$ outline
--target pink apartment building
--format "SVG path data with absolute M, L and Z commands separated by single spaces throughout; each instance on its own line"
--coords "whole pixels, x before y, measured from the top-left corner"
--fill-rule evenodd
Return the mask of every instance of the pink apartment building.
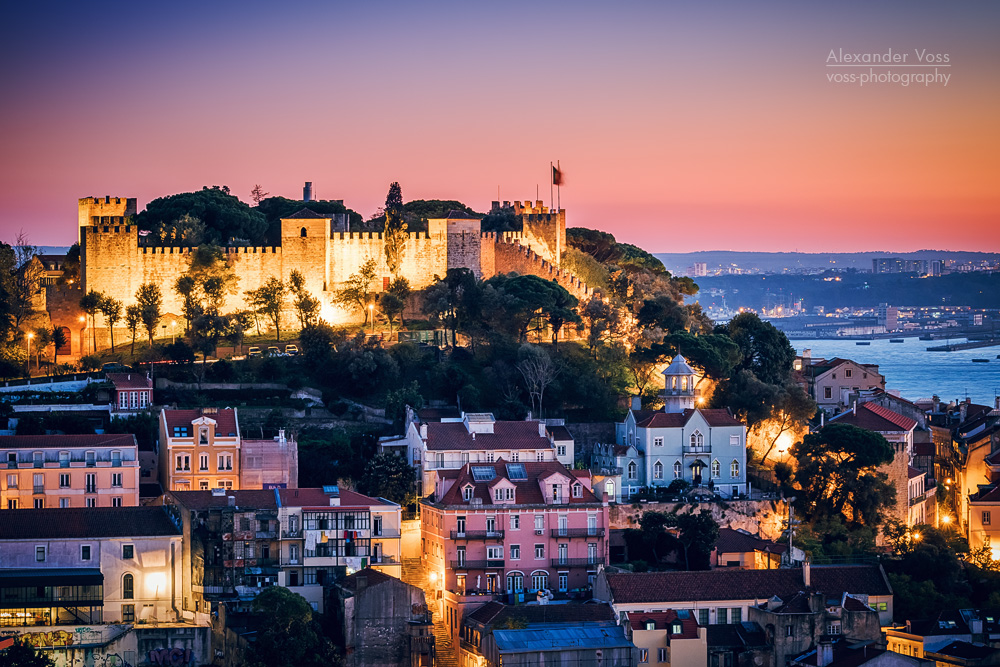
M 568 469 L 557 461 L 510 463 L 500 459 L 491 463 L 468 464 L 456 470 L 438 470 L 434 498 L 422 500 L 422 555 L 434 598 L 442 600 L 442 612 L 452 633 L 458 632 L 465 605 L 477 606 L 494 598 L 523 602 L 535 599 L 541 590 L 568 597 L 584 594 L 607 557 L 608 507 L 592 493 L 590 471 Z

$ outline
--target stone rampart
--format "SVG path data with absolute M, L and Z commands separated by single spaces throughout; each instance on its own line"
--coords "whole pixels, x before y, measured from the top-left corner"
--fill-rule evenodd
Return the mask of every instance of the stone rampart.
M 572 294 L 582 301 L 591 297 L 594 291 L 574 275 L 553 265 L 541 257 L 533 250 L 517 243 L 511 243 L 501 240 L 495 244 L 495 269 L 497 274 L 515 273 L 536 275 L 549 280 L 554 280 Z
M 612 529 L 639 528 L 642 515 L 650 511 L 678 514 L 698 513 L 703 510 L 709 510 L 714 520 L 722 527 L 746 530 L 768 540 L 777 540 L 782 537 L 783 523 L 787 518 L 788 508 L 784 500 L 734 500 L 736 501 L 688 503 L 654 502 L 634 504 L 612 504 L 610 508 L 609 521 Z

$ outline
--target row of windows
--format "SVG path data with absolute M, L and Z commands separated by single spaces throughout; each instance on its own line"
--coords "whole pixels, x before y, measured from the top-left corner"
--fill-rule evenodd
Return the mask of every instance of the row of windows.
M 233 456 L 230 454 L 218 454 L 217 465 L 216 470 L 220 472 L 233 470 Z M 175 458 L 175 472 L 190 471 L 190 454 L 178 454 Z M 203 453 L 199 455 L 199 471 L 209 471 L 209 454 Z
M 118 391 L 119 409 L 142 409 L 146 408 L 149 402 L 149 391 Z
M 487 560 L 504 560 L 504 545 L 487 546 Z M 520 560 L 521 556 L 521 545 L 512 543 L 509 547 L 510 560 Z M 535 560 L 541 560 L 545 558 L 545 544 L 535 544 L 534 548 Z M 598 543 L 588 543 L 588 558 L 593 559 L 598 558 Z M 558 557 L 564 560 L 568 558 L 568 544 L 558 544 Z M 459 564 L 463 564 L 466 559 L 466 547 L 457 547 L 457 560 Z
M 34 498 L 32 504 L 34 509 L 44 509 L 46 506 L 44 498 Z M 62 497 L 59 500 L 58 507 L 63 509 L 72 507 L 70 498 Z M 20 505 L 18 499 L 9 498 L 7 501 L 7 509 L 19 509 Z M 123 507 L 123 498 L 119 496 L 111 497 L 111 507 Z M 92 508 L 97 507 L 97 499 L 93 497 L 89 497 L 85 499 L 85 507 Z M 49 507 L 55 507 L 50 504 Z
M 44 491 L 45 487 L 45 476 L 42 472 L 33 474 L 33 489 L 35 493 L 40 493 Z M 87 491 L 91 493 L 96 492 L 96 473 L 85 473 L 85 487 Z M 71 488 L 71 473 L 60 473 L 58 477 L 58 488 Z M 16 473 L 7 475 L 7 489 L 19 489 L 19 477 Z M 111 478 L 111 487 L 123 487 L 123 473 L 112 473 Z
M 670 663 L 669 654 L 669 648 L 661 648 L 658 649 L 657 658 L 657 663 Z M 649 649 L 639 649 L 639 663 L 649 663 Z
M 33 466 L 39 468 L 44 467 L 45 459 L 45 453 L 40 451 L 33 451 L 31 461 Z M 60 451 L 58 454 L 58 461 L 61 467 L 70 467 L 70 464 L 73 459 L 70 451 Z M 85 451 L 83 460 L 87 467 L 95 467 L 97 460 L 97 451 L 89 450 L 91 451 Z M 121 450 L 111 450 L 108 460 L 112 463 L 112 467 L 120 467 L 123 459 Z M 8 468 L 16 468 L 18 464 L 18 452 L 8 451 L 6 457 Z M 80 461 L 79 457 L 75 460 Z
M 689 436 L 689 445 L 693 448 L 700 448 L 704 447 L 704 436 L 698 429 Z M 664 444 L 664 439 L 661 435 L 652 438 L 652 447 L 662 447 Z M 741 437 L 738 435 L 730 435 L 730 446 L 741 446 Z M 636 444 L 637 442 L 634 432 L 629 434 L 629 444 Z
M 35 550 L 35 558 L 36 562 L 46 562 L 48 554 L 48 547 L 45 545 L 36 545 Z M 122 560 L 132 560 L 135 556 L 134 545 L 130 544 L 122 544 Z M 80 559 L 84 561 L 90 561 L 92 557 L 92 545 L 80 545 Z M 131 577 L 131 575 L 124 575 L 127 577 Z
M 720 460 L 716 459 L 711 462 L 711 478 L 716 479 L 721 478 L 721 465 Z M 661 462 L 657 461 L 653 467 L 653 479 L 660 480 L 664 479 L 664 468 Z M 735 478 L 739 478 L 741 469 L 740 462 L 734 458 L 730 465 L 730 477 Z M 638 468 L 634 461 L 629 463 L 627 471 L 628 474 L 627 479 L 632 480 L 638 479 Z M 673 479 L 681 479 L 683 472 L 683 467 L 681 461 L 675 461 L 673 465 Z

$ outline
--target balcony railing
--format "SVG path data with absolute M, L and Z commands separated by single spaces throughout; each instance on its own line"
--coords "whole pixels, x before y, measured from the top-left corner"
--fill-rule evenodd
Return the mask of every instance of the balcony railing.
M 372 532 L 370 537 L 373 539 L 396 539 L 401 537 L 401 532 L 397 530 L 388 530 L 384 529 L 378 533 Z
M 682 448 L 683 453 L 688 454 L 704 454 L 711 453 L 711 445 L 695 445 L 685 444 Z
M 603 565 L 605 562 L 603 558 L 555 558 L 551 560 L 551 567 L 595 567 L 599 565 Z
M 551 537 L 556 538 L 565 537 L 570 538 L 603 537 L 605 534 L 605 528 L 597 528 L 551 529 L 550 533 Z
M 448 562 L 451 569 L 464 570 L 503 569 L 506 562 L 502 559 L 491 559 L 487 560 L 453 560 Z
M 298 529 L 294 530 L 282 530 L 281 533 L 282 538 L 287 539 L 302 539 L 303 535 L 302 529 Z
M 493 531 L 451 531 L 451 540 L 504 540 L 504 530 L 495 530 Z
M 913 497 L 909 499 L 909 505 L 912 506 L 925 502 L 926 498 L 926 494 L 920 494 L 920 495 Z
M 33 488 L 33 493 L 36 494 L 43 494 L 44 492 L 44 485 L 34 485 Z
M 374 556 L 370 557 L 370 564 L 377 565 L 400 565 L 401 561 L 392 557 L 393 556 L 382 555 L 384 556 Z

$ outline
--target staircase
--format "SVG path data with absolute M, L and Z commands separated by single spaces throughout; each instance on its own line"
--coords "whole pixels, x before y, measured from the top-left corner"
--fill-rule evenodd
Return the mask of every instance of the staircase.
M 403 559 L 401 577 L 404 582 L 419 587 L 424 591 L 428 606 L 433 612 L 433 630 L 435 638 L 435 650 L 436 654 L 435 667 L 458 667 L 457 651 L 447 631 L 445 620 L 441 611 L 442 605 L 440 601 L 434 600 L 421 559 L 417 558 Z

